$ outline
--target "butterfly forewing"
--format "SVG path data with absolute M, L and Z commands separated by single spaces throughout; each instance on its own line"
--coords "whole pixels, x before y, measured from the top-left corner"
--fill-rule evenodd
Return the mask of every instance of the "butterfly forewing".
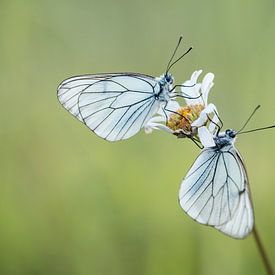
M 236 225 L 234 221 L 239 219 L 243 212 L 242 208 L 252 209 L 249 201 L 249 197 L 246 198 L 247 192 L 247 177 L 245 169 L 237 151 L 231 144 L 219 149 L 215 148 L 210 148 L 204 149 L 195 161 L 181 185 L 179 197 L 181 207 L 195 220 L 203 224 L 214 226 L 225 233 L 236 237 L 237 233 L 235 234 L 236 229 L 231 229 Z M 247 213 L 247 220 L 242 227 L 251 228 L 251 222 L 253 226 L 253 218 L 251 221 L 251 212 Z M 245 234 L 243 229 L 241 229 L 239 235 Z M 231 235 L 229 231 L 233 231 Z
M 58 88 L 58 99 L 65 108 L 86 125 L 99 136 L 110 141 L 114 141 L 129 138 L 138 132 L 145 124 L 158 110 L 161 103 L 155 98 L 155 94 L 158 93 L 160 88 L 157 81 L 152 77 L 147 75 L 130 73 L 116 73 L 114 74 L 108 74 L 88 75 L 73 77 L 62 82 Z

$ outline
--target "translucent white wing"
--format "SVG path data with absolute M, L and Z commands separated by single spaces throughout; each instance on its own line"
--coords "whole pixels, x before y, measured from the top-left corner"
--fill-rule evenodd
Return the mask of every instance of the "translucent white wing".
M 83 122 L 82 117 L 81 117 L 78 105 L 78 100 L 79 96 L 82 92 L 83 91 L 91 85 L 96 82 L 105 78 L 99 75 L 84 75 L 82 76 L 78 76 L 67 79 L 62 82 L 57 89 L 57 95 L 58 99 L 60 102 L 67 110 L 81 121 Z
M 219 226 L 215 226 L 215 228 L 228 235 L 235 238 L 240 239 L 244 238 L 252 231 L 254 223 L 254 216 L 252 203 L 250 199 L 250 193 L 248 180 L 246 171 L 241 156 L 236 149 L 230 152 L 235 155 L 236 160 L 240 163 L 240 166 L 245 176 L 245 189 L 240 195 L 239 205 L 237 207 L 232 219 L 228 222 L 224 224 Z
M 241 194 L 240 197 L 240 201 L 236 211 L 231 220 L 223 225 L 216 226 L 214 227 L 229 236 L 239 239 L 242 239 L 246 237 L 252 230 L 253 229 L 254 221 L 253 208 L 251 203 L 249 194 L 246 189 L 246 191 Z
M 247 175 L 240 157 L 233 145 L 228 145 L 221 149 L 211 148 L 204 149 L 195 161 L 181 185 L 179 195 L 180 206 L 195 220 L 203 224 L 210 225 L 215 227 L 226 234 L 236 238 L 243 238 L 250 232 L 253 226 L 253 210 L 249 199 Z
M 160 102 L 155 97 L 155 93 L 159 93 L 159 86 L 157 82 L 153 77 L 141 74 L 125 73 L 86 75 L 69 78 L 61 83 L 58 88 L 58 98 L 61 104 L 71 113 L 98 135 L 106 140 L 113 141 L 129 138 L 138 132 L 146 123 L 158 110 L 160 106 Z

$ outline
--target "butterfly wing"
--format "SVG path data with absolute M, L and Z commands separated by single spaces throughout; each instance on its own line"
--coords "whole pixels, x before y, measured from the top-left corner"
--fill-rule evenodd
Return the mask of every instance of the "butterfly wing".
M 147 75 L 130 73 L 116 73 L 114 74 L 108 74 L 86 75 L 73 77 L 66 80 L 61 83 L 58 88 L 58 98 L 60 102 L 67 110 L 90 128 L 94 132 L 99 136 L 110 141 L 115 141 L 129 138 L 138 132 L 146 123 L 158 110 L 161 103 L 155 97 L 155 93 L 159 92 L 159 85 L 155 78 Z
M 234 157 L 239 164 L 244 176 L 244 190 L 240 194 L 239 203 L 235 212 L 231 220 L 224 224 L 223 225 L 215 226 L 215 228 L 228 235 L 235 238 L 240 239 L 244 238 L 252 231 L 254 223 L 254 216 L 252 202 L 250 192 L 248 179 L 245 167 L 242 159 L 238 151 L 234 147 L 230 152 Z
M 253 225 L 253 211 L 249 197 L 247 174 L 239 154 L 233 145 L 226 145 L 222 149 L 212 148 L 204 149 L 195 161 L 187 175 L 183 180 L 180 188 L 179 199 L 181 207 L 195 220 L 203 224 L 213 226 L 224 233 L 236 238 L 243 238 L 251 232 Z M 243 221 L 242 216 L 247 218 Z

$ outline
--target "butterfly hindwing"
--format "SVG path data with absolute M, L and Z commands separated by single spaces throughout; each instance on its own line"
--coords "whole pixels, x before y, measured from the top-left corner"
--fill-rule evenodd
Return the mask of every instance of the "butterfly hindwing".
M 254 223 L 254 217 L 252 201 L 250 197 L 250 193 L 249 184 L 245 167 L 242 159 L 238 151 L 234 147 L 234 149 L 230 151 L 234 156 L 239 164 L 244 176 L 244 187 L 243 191 L 239 193 L 240 200 L 239 198 L 239 203 L 235 212 L 232 219 L 228 222 L 222 225 L 216 226 L 214 227 L 222 232 L 234 238 L 241 239 L 245 237 L 252 231 Z

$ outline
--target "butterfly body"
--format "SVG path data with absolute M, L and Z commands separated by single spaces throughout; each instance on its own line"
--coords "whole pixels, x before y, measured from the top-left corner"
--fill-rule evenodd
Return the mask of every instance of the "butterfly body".
M 173 89 L 172 85 L 174 81 L 172 74 L 168 73 L 166 73 L 157 78 L 156 79 L 157 82 L 159 86 L 159 91 L 155 94 L 155 98 L 161 102 L 167 103 L 170 99 L 169 93 L 170 95 L 170 93 Z

